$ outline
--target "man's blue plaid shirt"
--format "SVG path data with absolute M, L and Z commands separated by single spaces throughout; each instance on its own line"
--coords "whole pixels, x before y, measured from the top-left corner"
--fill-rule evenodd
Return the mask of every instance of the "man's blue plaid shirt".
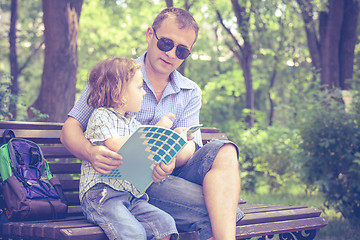
M 193 125 L 199 124 L 199 117 L 201 105 L 201 90 L 196 83 L 183 76 L 177 71 L 172 72 L 170 76 L 171 80 L 167 86 L 159 102 L 157 99 L 155 93 L 146 74 L 144 63 L 146 53 L 145 53 L 134 61 L 141 63 L 144 83 L 144 89 L 147 93 L 144 97 L 141 109 L 138 113 L 133 113 L 141 124 L 148 125 L 154 125 L 164 116 L 168 113 L 173 113 L 176 117 L 172 128 L 181 127 L 189 127 Z M 84 127 L 86 129 L 88 121 L 92 112 L 94 109 L 87 105 L 87 98 L 89 91 L 88 85 L 86 85 L 80 98 L 76 103 L 68 115 L 78 120 Z M 194 141 L 200 146 L 202 146 L 201 135 L 199 130 L 195 134 L 194 132 L 195 137 Z

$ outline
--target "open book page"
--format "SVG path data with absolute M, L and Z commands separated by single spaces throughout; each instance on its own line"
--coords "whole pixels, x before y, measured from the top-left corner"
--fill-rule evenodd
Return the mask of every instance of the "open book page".
M 155 165 L 161 161 L 167 164 L 173 159 L 174 159 L 178 152 L 185 146 L 186 142 L 182 137 L 173 130 L 157 126 L 149 126 L 145 125 L 138 128 L 125 143 L 118 152 L 123 158 L 123 164 L 109 174 L 101 175 L 101 177 L 111 177 L 120 178 L 128 181 L 134 185 L 140 192 L 144 192 L 150 185 L 153 181 L 152 176 L 152 171 Z

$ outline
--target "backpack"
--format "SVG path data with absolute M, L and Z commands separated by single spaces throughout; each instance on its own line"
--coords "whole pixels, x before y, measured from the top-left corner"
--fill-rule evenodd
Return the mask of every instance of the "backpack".
M 6 207 L 6 214 L 9 219 L 14 221 L 21 220 L 53 219 L 63 217 L 67 212 L 68 208 L 59 180 L 51 174 L 48 164 L 39 146 L 35 143 L 26 139 L 16 138 L 14 132 L 10 130 L 5 130 L 3 134 L 3 144 L 0 149 L 0 172 L 2 181 L 1 185 L 2 193 Z M 10 140 L 7 140 L 7 136 L 10 136 Z

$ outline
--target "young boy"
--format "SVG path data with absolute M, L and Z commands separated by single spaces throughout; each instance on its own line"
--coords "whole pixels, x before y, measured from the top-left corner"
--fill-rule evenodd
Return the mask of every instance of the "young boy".
M 80 198 L 83 211 L 88 220 L 99 225 L 110 239 L 134 240 L 139 239 L 177 239 L 178 235 L 174 220 L 169 214 L 148 203 L 148 195 L 140 192 L 137 188 L 127 181 L 115 178 L 102 178 L 89 162 L 83 160 L 81 168 L 80 189 Z M 91 71 L 88 83 L 91 90 L 87 99 L 88 104 L 95 109 L 90 118 L 85 136 L 93 145 L 103 145 L 113 151 L 117 152 L 135 130 L 141 125 L 130 112 L 139 112 L 143 98 L 146 93 L 143 88 L 143 77 L 141 71 L 141 65 L 129 59 L 110 58 L 97 64 Z M 167 127 L 171 127 L 172 123 L 167 116 L 160 120 L 158 124 Z M 154 167 L 153 179 L 157 182 L 161 180 L 157 175 L 158 167 Z M 124 159 L 124 161 L 131 161 L 131 159 Z M 171 170 L 175 167 L 169 166 Z

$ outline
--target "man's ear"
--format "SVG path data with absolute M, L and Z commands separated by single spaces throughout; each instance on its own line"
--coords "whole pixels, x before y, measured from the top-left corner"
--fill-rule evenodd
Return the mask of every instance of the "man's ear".
M 152 28 L 153 27 L 148 27 L 146 33 L 146 40 L 148 44 L 152 38 L 154 34 L 154 32 Z

